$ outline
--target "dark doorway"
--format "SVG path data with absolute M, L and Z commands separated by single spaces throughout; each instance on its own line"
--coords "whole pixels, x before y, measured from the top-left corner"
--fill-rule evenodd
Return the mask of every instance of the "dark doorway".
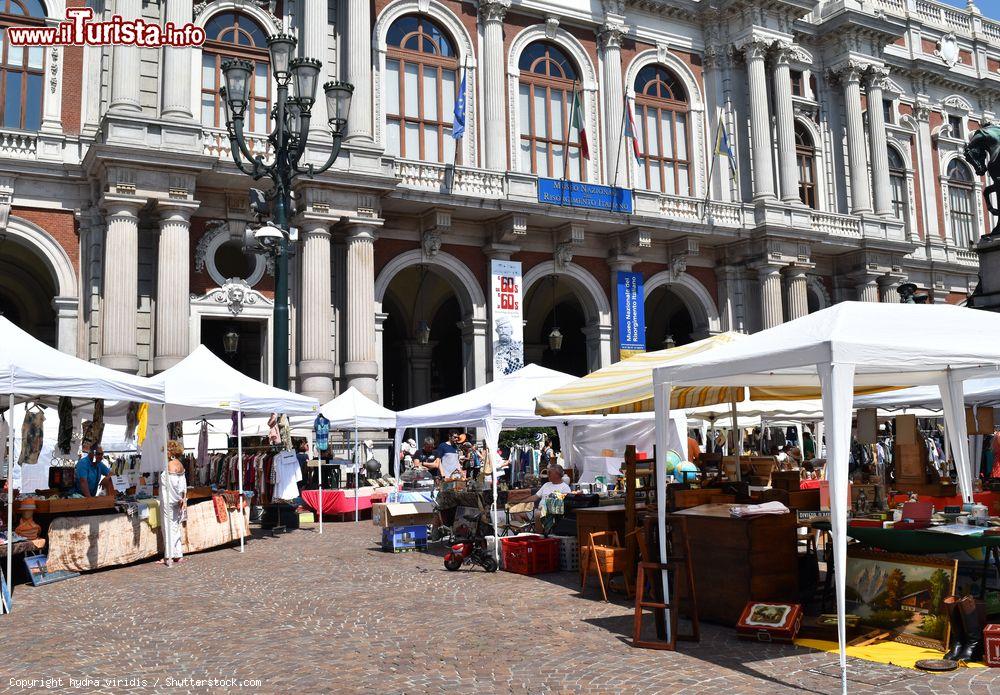
M 589 373 L 586 336 L 583 332 L 585 320 L 582 308 L 576 298 L 556 303 L 556 312 L 549 312 L 543 321 L 541 335 L 545 348 L 542 354 L 541 366 L 572 375 L 582 377 Z M 548 340 L 554 324 L 554 316 L 558 323 L 558 327 L 563 337 L 561 348 L 558 352 L 553 352 L 549 346 Z
M 657 351 L 672 346 L 684 345 L 696 340 L 692 334 L 694 329 L 693 317 L 682 299 L 666 285 L 655 289 L 645 301 L 646 341 L 646 351 Z
M 201 329 L 201 342 L 216 356 L 245 375 L 259 381 L 263 381 L 264 331 L 264 322 L 247 319 L 225 319 L 203 318 Z M 236 354 L 227 354 L 225 336 L 232 331 L 237 335 Z

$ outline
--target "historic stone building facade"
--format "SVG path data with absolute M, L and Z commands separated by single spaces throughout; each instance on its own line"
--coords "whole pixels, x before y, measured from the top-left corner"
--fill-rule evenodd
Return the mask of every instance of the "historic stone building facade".
M 297 186 L 297 243 L 292 272 L 292 377 L 295 388 L 324 399 L 352 384 L 399 409 L 490 380 L 489 259 L 519 259 L 524 270 L 526 358 L 580 374 L 616 360 L 613 278 L 618 269 L 643 272 L 649 350 L 726 330 L 755 331 L 842 300 L 897 301 L 895 286 L 913 281 L 936 302 L 962 302 L 975 284 L 978 263 L 970 245 L 993 225 L 980 199 L 983 183 L 959 157 L 967 134 L 994 116 L 1000 94 L 1000 22 L 928 0 L 214 0 L 97 0 L 97 14 L 202 25 L 209 38 L 203 47 L 159 50 L 131 46 L 1 49 L 0 311 L 60 349 L 123 370 L 149 374 L 174 364 L 201 341 L 220 352 L 224 333 L 239 333 L 239 367 L 267 380 L 274 284 L 267 259 L 242 253 L 250 181 L 232 165 L 218 94 L 224 57 L 240 55 L 257 63 L 248 127 L 252 146 L 263 152 L 272 92 L 264 38 L 284 27 L 298 37 L 300 54 L 323 59 L 325 78 L 349 80 L 356 87 L 344 150 L 334 170 Z M 633 188 L 635 209 L 625 214 L 538 203 L 539 175 Z M 82 0 L 0 0 L 0 24 L 55 23 Z M 453 103 L 463 84 L 468 109 L 464 138 L 451 138 Z M 714 152 L 721 121 L 735 150 L 734 169 Z M 570 120 L 575 95 L 589 142 L 589 159 Z M 324 162 L 330 137 L 318 127 L 309 160 Z M 545 338 L 554 323 L 565 336 L 562 351 L 552 355 Z M 639 156 L 627 137 L 632 112 Z M 326 122 L 321 101 L 311 122 Z

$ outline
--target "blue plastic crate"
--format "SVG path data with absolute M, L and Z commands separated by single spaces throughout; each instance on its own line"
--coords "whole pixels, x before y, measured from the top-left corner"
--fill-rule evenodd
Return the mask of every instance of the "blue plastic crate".
M 401 552 L 426 548 L 428 535 L 426 525 L 411 525 L 386 528 L 382 530 L 382 550 L 389 552 Z

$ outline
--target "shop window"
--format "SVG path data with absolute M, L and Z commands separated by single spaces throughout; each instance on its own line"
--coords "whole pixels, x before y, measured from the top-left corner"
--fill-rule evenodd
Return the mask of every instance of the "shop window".
M 6 28 L 10 26 L 44 26 L 46 11 L 38 0 L 0 0 L 0 111 L 2 127 L 35 131 L 40 128 L 42 116 L 44 73 L 44 47 L 38 47 L 11 46 L 5 39 Z
M 884 122 L 888 124 L 896 124 L 895 113 L 895 106 L 893 101 L 889 99 L 883 99 L 883 114 Z
M 546 42 L 535 42 L 526 47 L 519 59 L 519 111 L 520 169 L 541 176 L 585 180 L 585 167 L 581 149 L 579 131 L 572 126 L 574 99 L 583 97 L 577 69 L 571 59 L 556 45 Z M 581 104 L 581 113 L 586 113 Z
M 798 164 L 800 201 L 816 210 L 817 206 L 816 170 L 815 163 L 816 155 L 815 148 L 811 134 L 805 126 L 797 121 L 795 127 L 796 158 Z
M 898 150 L 891 146 L 887 150 L 887 155 L 892 197 L 892 207 L 894 217 L 902 221 L 906 220 L 906 195 L 907 187 L 905 162 Z
M 202 48 L 201 119 L 203 125 L 218 128 L 225 127 L 225 107 L 218 91 L 224 84 L 221 64 L 230 58 L 242 58 L 254 63 L 254 75 L 252 80 L 246 117 L 246 132 L 264 136 L 270 129 L 271 76 L 265 30 L 248 16 L 233 12 L 215 14 L 206 24 L 206 41 Z
M 397 20 L 389 29 L 387 37 L 386 80 L 386 153 L 399 157 L 424 161 L 451 163 L 455 161 L 455 141 L 451 134 L 454 107 L 459 81 L 459 64 L 452 41 L 442 28 L 427 18 L 409 14 Z
M 975 230 L 974 197 L 974 177 L 969 167 L 955 158 L 949 165 L 947 170 L 950 217 L 953 238 L 956 244 L 972 244 L 978 239 Z
M 636 104 L 636 127 L 638 131 L 641 156 L 641 179 L 644 188 L 669 194 L 691 196 L 690 165 L 690 119 L 688 95 L 682 82 L 674 73 L 659 65 L 649 65 L 640 70 L 635 82 Z
M 961 116 L 949 115 L 948 120 L 950 134 L 951 138 L 964 139 L 964 133 L 963 120 Z

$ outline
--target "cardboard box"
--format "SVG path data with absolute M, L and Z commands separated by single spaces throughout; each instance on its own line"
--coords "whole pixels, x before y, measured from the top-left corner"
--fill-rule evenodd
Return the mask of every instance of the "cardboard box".
M 419 502 L 417 503 L 377 503 L 372 506 L 372 519 L 374 525 L 383 528 L 399 526 L 428 525 L 433 523 L 435 519 L 434 503 Z
M 984 658 L 985 663 L 990 667 L 996 668 L 1000 667 L 1000 624 L 988 624 L 984 630 L 985 649 Z

